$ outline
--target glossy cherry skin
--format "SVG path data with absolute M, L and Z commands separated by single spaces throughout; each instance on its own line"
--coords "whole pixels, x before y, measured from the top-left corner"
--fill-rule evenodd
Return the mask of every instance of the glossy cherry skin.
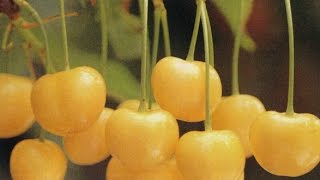
M 106 180 L 182 180 L 182 176 L 178 169 L 177 170 L 176 161 L 174 158 L 170 160 L 166 161 L 151 169 L 146 171 L 133 172 L 127 169 L 118 159 L 113 157 L 110 161 L 107 168 L 106 175 Z
M 311 114 L 299 114 L 295 113 L 292 115 L 288 115 L 285 113 L 280 113 L 273 111 L 268 111 L 261 114 L 252 125 L 250 131 L 250 144 L 252 148 L 253 155 L 261 166 L 270 173 L 280 176 L 288 176 L 293 177 L 300 176 L 309 172 L 320 162 L 320 122 L 318 118 Z
M 32 110 L 30 96 L 31 98 L 31 92 L 33 84 L 31 80 L 27 78 L 10 74 L 0 73 L 0 138 L 9 138 L 17 136 L 25 132 L 30 128 L 34 121 L 34 116 Z
M 244 177 L 244 171 L 243 171 L 237 180 L 244 180 L 245 178 L 244 179 L 245 175 Z
M 109 147 L 110 152 L 112 156 L 118 158 L 129 170 L 136 171 L 149 169 L 169 159 L 173 156 L 177 141 L 178 143 L 179 133 L 178 126 L 175 118 L 169 113 L 163 110 L 159 110 L 144 112 L 139 112 L 123 108 L 121 108 L 114 111 L 114 112 L 109 119 L 106 125 L 106 141 Z
M 93 124 L 99 117 L 104 107 L 106 99 L 106 87 L 104 79 L 95 69 L 88 67 L 79 67 L 73 69 L 43 76 L 35 82 L 32 92 L 31 98 L 32 102 L 32 106 L 36 119 L 43 128 L 52 133 L 57 135 L 64 136 L 84 130 Z
M 71 162 L 78 165 L 92 165 L 97 163 L 105 159 L 109 156 L 109 149 L 106 142 L 105 135 L 105 129 L 106 123 L 108 119 L 113 112 L 113 110 L 109 108 L 105 108 L 102 112 L 98 120 L 91 126 L 87 129 L 78 133 L 63 137 L 63 140 L 66 153 Z
M 245 152 L 247 158 L 253 155 L 252 154 L 249 144 L 249 133 L 250 127 L 252 123 L 256 118 L 261 113 L 265 112 L 265 108 L 261 101 L 255 97 L 250 95 L 241 94 L 239 95 L 233 95 L 222 99 L 214 111 L 212 117 L 212 128 L 216 130 L 230 130 L 236 133 L 239 137 L 241 141 L 244 148 Z
M 194 131 L 189 132 L 183 135 L 179 141 L 176 151 L 176 159 L 178 168 L 182 174 L 185 180 L 194 180 L 198 179 L 213 180 L 221 179 L 226 180 L 234 180 L 239 178 L 244 171 L 245 161 L 245 156 L 243 148 L 241 143 L 239 139 L 236 134 L 231 131 L 225 130 L 219 131 L 210 131 L 206 132 Z
M 174 57 L 165 57 L 158 62 L 154 68 L 152 74 L 152 88 L 155 100 L 161 108 L 173 114 L 177 119 L 192 122 L 203 121 L 205 118 L 205 103 L 206 99 L 205 90 L 205 63 L 200 61 L 187 61 Z M 221 98 L 222 91 L 222 87 L 219 75 L 215 70 L 215 69 L 210 66 L 210 90 L 211 94 L 210 98 L 211 102 L 210 106 L 212 110 Z
M 10 170 L 13 180 L 63 180 L 67 169 L 67 160 L 61 148 L 56 144 L 50 140 L 46 140 L 42 142 L 38 139 L 27 139 L 19 142 L 14 148 L 11 154 L 10 161 Z
M 125 108 L 130 109 L 136 111 L 139 109 L 140 104 L 140 100 L 134 99 L 131 99 L 124 101 L 120 104 L 119 105 L 117 108 Z M 158 104 L 156 103 L 152 103 L 151 111 L 152 110 L 159 110 L 160 108 Z

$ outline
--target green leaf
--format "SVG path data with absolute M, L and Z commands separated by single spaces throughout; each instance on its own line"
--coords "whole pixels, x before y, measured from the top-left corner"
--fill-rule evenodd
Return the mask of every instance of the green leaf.
M 142 28 L 141 24 L 140 17 L 129 13 L 123 6 L 124 0 L 118 1 L 120 0 L 110 0 L 110 10 L 109 14 L 108 23 L 110 28 L 108 29 L 109 33 L 109 40 L 112 48 L 114 52 L 118 59 L 123 60 L 127 60 L 138 59 L 141 57 L 142 43 L 141 45 L 142 33 Z
M 239 23 L 240 8 L 235 8 L 240 6 L 241 1 L 243 3 L 242 20 L 241 20 L 244 25 L 247 21 L 250 15 L 252 8 L 253 4 L 253 0 L 211 0 L 218 8 L 224 16 L 232 31 L 235 35 L 240 22 Z M 254 41 L 247 32 L 244 32 L 242 36 L 241 45 L 241 47 L 248 51 L 252 52 L 256 49 L 256 45 Z

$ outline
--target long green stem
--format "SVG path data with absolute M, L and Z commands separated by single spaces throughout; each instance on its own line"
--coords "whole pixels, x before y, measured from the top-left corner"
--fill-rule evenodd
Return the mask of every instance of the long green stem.
M 12 31 L 13 25 L 12 23 L 9 23 L 6 28 L 3 34 L 2 39 L 3 37 L 2 41 L 2 45 L 1 46 L 3 51 L 7 51 L 9 48 L 10 50 L 9 45 L 8 41 L 9 43 L 9 38 Z
M 209 42 L 209 47 L 210 53 L 209 51 L 210 55 L 209 53 L 210 56 L 209 61 L 210 59 L 210 64 L 213 68 L 214 66 L 214 46 L 212 34 L 212 30 L 210 22 L 210 20 L 206 6 L 205 7 L 205 11 L 207 24 L 208 28 Z
M 43 34 L 45 42 L 46 58 L 45 65 L 47 73 L 50 73 L 55 72 L 55 69 L 52 64 L 50 57 L 49 45 L 48 40 L 47 33 L 43 22 L 36 10 L 26 1 L 24 0 L 14 0 L 15 3 L 22 7 L 24 7 L 30 12 L 33 17 L 40 25 L 41 30 Z
M 239 94 L 239 76 L 238 78 L 239 58 L 240 49 L 241 37 L 243 32 L 244 24 L 242 21 L 243 9 L 242 1 L 240 1 L 240 5 L 238 23 L 238 28 L 235 36 L 233 49 L 232 64 L 232 95 L 236 95 Z
M 60 7 L 61 21 L 62 35 L 63 47 L 64 51 L 65 67 L 64 65 L 65 69 L 65 70 L 69 70 L 70 68 L 69 59 L 68 46 L 67 33 L 66 26 L 65 15 L 64 0 L 60 0 Z
M 146 108 L 147 90 L 147 61 L 148 55 L 147 51 L 149 50 L 148 45 L 148 31 L 147 27 L 148 23 L 148 0 L 143 0 L 142 8 L 143 30 L 143 34 L 142 45 L 143 47 L 142 52 L 141 71 L 141 87 L 142 97 L 141 102 L 139 107 L 139 111 L 146 111 L 147 107 Z
M 154 13 L 154 28 L 153 37 L 152 54 L 152 59 L 151 68 L 153 68 L 155 66 L 157 58 L 158 52 L 159 39 L 160 25 L 160 18 L 161 10 L 157 9 L 156 9 Z
M 206 77 L 205 89 L 206 95 L 206 106 L 205 126 L 205 130 L 209 131 L 212 130 L 211 121 L 211 117 L 210 98 L 210 84 L 209 75 L 210 61 L 209 63 L 210 55 L 209 42 L 208 27 L 206 15 L 205 3 L 203 0 L 199 0 L 198 5 L 200 7 L 201 13 L 201 19 L 204 39 L 205 55 L 206 71 L 205 69 Z
M 232 95 L 236 95 L 239 94 L 239 84 L 238 71 L 238 67 L 240 43 L 241 35 L 238 33 L 237 33 L 235 38 L 233 51 L 232 64 Z
M 164 6 L 162 8 L 161 15 L 161 19 L 163 34 L 164 39 L 165 55 L 167 56 L 171 56 L 170 38 L 170 36 L 168 23 L 167 16 L 167 12 Z
M 157 60 L 158 50 L 159 41 L 160 27 L 160 21 L 161 9 L 157 8 L 155 8 L 154 13 L 154 25 L 153 38 L 152 53 L 152 57 L 151 61 L 150 70 L 151 71 L 155 65 Z M 151 88 L 149 88 L 148 93 L 149 93 L 148 97 L 149 95 L 148 105 L 148 109 L 151 109 L 152 103 L 151 92 Z M 150 78 L 151 74 L 148 74 L 149 80 L 149 81 L 151 80 Z
M 186 60 L 189 61 L 193 61 L 194 59 L 194 55 L 196 47 L 196 45 L 198 34 L 200 23 L 201 15 L 201 11 L 200 6 L 198 1 L 197 4 L 196 16 L 193 30 L 191 42 L 189 48 L 188 54 Z
M 106 67 L 106 63 L 108 56 L 108 34 L 107 30 L 108 26 L 107 16 L 107 12 L 109 8 L 109 1 L 101 0 L 99 0 L 100 16 L 101 35 L 101 66 L 103 77 L 105 74 Z
M 146 68 L 147 66 L 146 73 L 146 89 L 147 95 L 146 93 L 146 98 L 145 100 L 147 109 L 151 109 L 152 104 L 153 100 L 151 85 L 151 72 L 152 74 L 151 63 L 152 65 L 150 54 L 150 42 L 148 38 L 147 45 L 147 53 Z
M 289 116 L 290 115 L 294 113 L 294 37 L 293 24 L 291 8 L 290 0 L 285 0 L 286 9 L 288 25 L 289 44 L 289 76 L 288 95 L 287 109 L 286 112 Z

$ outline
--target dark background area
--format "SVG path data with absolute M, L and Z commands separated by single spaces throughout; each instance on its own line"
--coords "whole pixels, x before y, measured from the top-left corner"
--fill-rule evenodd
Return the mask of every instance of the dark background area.
M 244 94 L 250 94 L 259 98 L 264 104 L 267 110 L 275 110 L 281 112 L 285 111 L 287 99 L 288 63 L 288 37 L 284 1 L 274 0 L 255 0 L 253 10 L 247 26 L 248 30 L 257 44 L 257 50 L 253 53 L 249 53 L 242 50 L 240 54 L 239 74 L 240 80 L 240 92 Z M 299 1 L 292 1 L 292 5 L 295 33 L 295 112 L 312 113 L 320 118 L 320 5 L 318 0 Z M 165 3 L 168 13 L 169 24 L 171 39 L 172 55 L 182 58 L 186 57 L 190 41 L 196 8 L 194 0 L 167 0 Z M 226 23 L 224 18 L 218 11 L 214 5 L 208 1 L 208 8 L 213 30 L 213 35 L 215 46 L 215 67 L 220 75 L 223 86 L 223 96 L 231 95 L 231 62 L 233 42 L 233 36 L 230 29 Z M 295 178 L 289 178 L 274 176 L 263 170 L 256 162 L 254 158 L 249 158 L 246 163 L 245 176 L 245 180 L 280 180 L 284 179 L 311 180 L 316 180 L 320 179 L 320 165 L 311 172 L 303 176 Z M 8 166 L 10 153 L 16 143 L 25 138 L 32 138 L 32 129 L 19 137 L 8 139 L 0 139 L 0 180 L 5 180 L 10 179 Z M 105 169 L 109 159 L 108 159 L 96 165 L 92 166 L 79 167 L 75 170 L 74 165 L 70 164 L 68 171 L 67 180 L 79 179 L 74 174 L 81 174 L 82 179 L 90 179 L 101 180 L 105 178 Z M 203 130 L 202 123 L 184 123 L 179 121 L 181 131 L 181 135 L 190 130 Z M 202 33 L 200 33 L 196 53 L 196 59 L 203 60 L 204 56 L 202 37 Z M 131 69 L 133 73 L 139 76 L 139 62 L 126 62 Z M 116 107 L 117 103 L 109 100 L 107 106 Z M 160 50 L 159 58 L 163 56 L 163 50 Z M 150 13 L 150 25 L 152 22 L 152 13 Z M 133 5 L 133 10 L 137 7 Z M 151 24 L 149 29 L 152 30 Z

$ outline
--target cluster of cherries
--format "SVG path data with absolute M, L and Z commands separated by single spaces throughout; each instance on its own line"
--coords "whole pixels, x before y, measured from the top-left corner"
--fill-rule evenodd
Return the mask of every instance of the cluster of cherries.
M 0 138 L 10 138 L 21 134 L 31 127 L 35 119 L 43 129 L 51 133 L 63 137 L 64 151 L 57 144 L 44 138 L 23 140 L 14 147 L 10 159 L 10 169 L 13 180 L 59 180 L 64 179 L 67 168 L 67 156 L 70 161 L 79 165 L 92 165 L 112 156 L 106 170 L 106 179 L 111 180 L 183 180 L 209 179 L 238 180 L 244 179 L 244 170 L 246 158 L 253 156 L 264 169 L 275 175 L 295 177 L 300 176 L 312 170 L 320 161 L 320 120 L 312 114 L 300 114 L 289 111 L 285 113 L 280 113 L 273 111 L 266 111 L 264 105 L 255 97 L 248 95 L 236 93 L 227 97 L 222 97 L 222 86 L 219 75 L 214 68 L 201 61 L 186 61 L 176 57 L 168 56 L 159 61 L 153 69 L 151 79 L 152 92 L 156 102 L 150 108 L 146 108 L 145 99 L 124 101 L 116 110 L 105 108 L 107 93 L 105 81 L 97 70 L 85 66 L 45 75 L 34 82 L 27 78 L 4 73 L 0 74 Z M 176 119 L 192 123 L 202 121 L 207 118 L 208 108 L 212 114 L 211 125 L 204 131 L 191 131 L 179 137 L 179 128 Z
M 255 97 L 248 95 L 234 95 L 220 99 L 222 91 L 220 79 L 214 68 L 210 67 L 211 102 L 210 106 L 213 110 L 213 131 L 192 131 L 185 134 L 179 139 L 179 131 L 176 119 L 192 122 L 202 121 L 205 117 L 205 97 L 204 93 L 205 73 L 204 62 L 196 61 L 186 61 L 173 57 L 165 57 L 157 63 L 152 74 L 152 85 L 153 93 L 157 103 L 148 110 L 140 111 L 138 100 L 125 101 L 115 110 L 104 107 L 106 96 L 106 87 L 104 79 L 97 71 L 89 67 L 80 67 L 65 71 L 46 75 L 34 82 L 26 78 L 8 74 L 0 74 L 0 111 L 1 115 L 0 128 L 0 138 L 7 138 L 16 136 L 26 131 L 32 124 L 34 118 L 46 130 L 52 133 L 63 137 L 65 151 L 69 159 L 74 163 L 80 165 L 90 165 L 100 162 L 111 154 L 112 158 L 108 165 L 106 176 L 107 180 L 118 179 L 228 179 L 232 180 L 243 179 L 244 173 L 245 159 L 253 154 L 262 167 L 274 174 L 284 176 L 299 176 L 311 171 L 320 161 L 320 121 L 316 116 L 309 114 L 295 114 L 289 115 L 272 111 L 266 111 L 262 103 Z M 20 142 L 13 149 L 10 160 L 10 168 L 13 179 L 64 179 L 67 167 L 67 161 L 63 152 L 58 145 L 49 140 L 28 139 Z

